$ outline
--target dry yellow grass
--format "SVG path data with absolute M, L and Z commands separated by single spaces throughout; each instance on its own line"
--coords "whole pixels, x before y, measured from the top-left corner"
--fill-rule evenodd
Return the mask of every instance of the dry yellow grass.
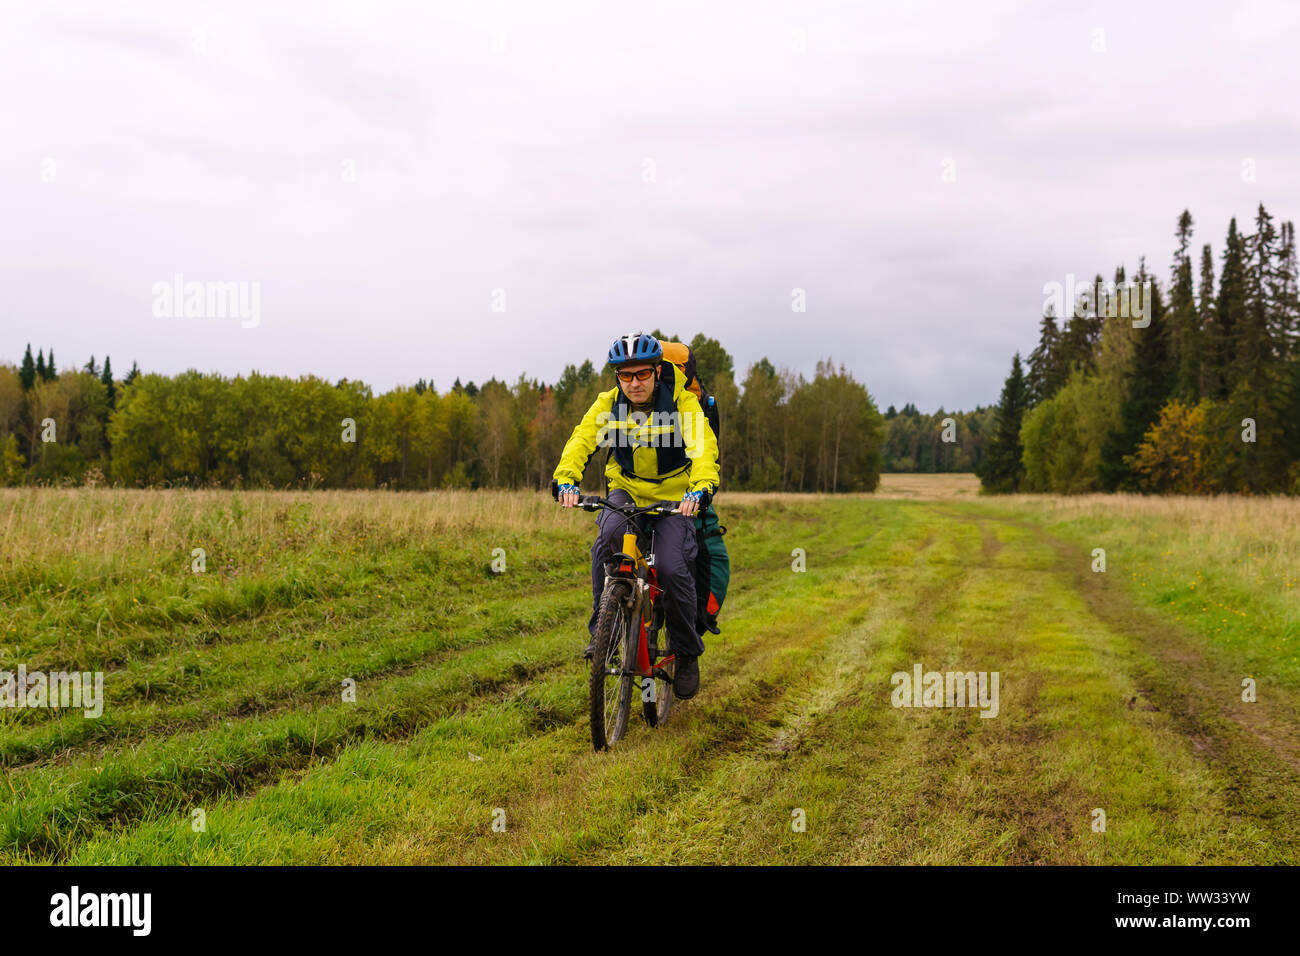
M 932 474 L 914 473 L 882 474 L 880 486 L 875 493 L 875 497 L 890 499 L 924 499 L 973 498 L 979 495 L 979 480 L 974 474 L 964 473 Z
M 1300 498 L 1235 496 L 1148 496 L 1128 494 L 1095 494 L 1082 496 L 1018 495 L 986 499 L 1000 507 L 1037 510 L 1048 522 L 1091 525 L 1136 542 L 1159 529 L 1161 538 L 1186 536 L 1180 547 L 1167 549 L 1164 556 L 1194 561 L 1204 567 L 1222 561 L 1251 563 L 1261 577 L 1271 579 L 1293 588 L 1300 579 Z
M 485 494 L 463 490 L 404 493 L 373 491 L 265 491 L 74 489 L 0 489 L 0 567 L 67 557 L 105 558 L 133 550 L 190 548 L 196 521 L 210 531 L 215 520 L 229 539 L 276 541 L 287 519 L 338 529 L 359 522 L 385 536 L 430 537 L 469 528 L 513 530 L 535 526 L 546 515 L 553 522 L 562 519 L 549 495 L 527 492 L 496 492 Z

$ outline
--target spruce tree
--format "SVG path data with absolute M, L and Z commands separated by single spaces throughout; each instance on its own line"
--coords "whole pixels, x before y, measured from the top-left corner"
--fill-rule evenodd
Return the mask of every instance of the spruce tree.
M 116 390 L 112 375 L 110 358 L 106 356 L 101 377 L 101 381 L 106 387 L 109 408 L 115 408 Z
M 1088 319 L 1087 330 L 1088 359 L 1090 368 L 1095 366 L 1095 359 L 1097 347 L 1100 341 L 1105 321 L 1105 316 L 1103 311 L 1104 305 L 1105 290 L 1103 276 L 1096 274 L 1093 281 L 1093 295 L 1091 313 Z
M 1007 493 L 1017 491 L 1023 477 L 1022 446 L 1020 439 L 1020 426 L 1029 401 L 1027 381 L 1023 373 L 1020 355 L 1016 351 L 1010 374 L 1005 382 L 995 414 L 994 427 L 979 476 L 984 487 L 992 492 Z
M 37 358 L 35 368 L 37 378 L 41 381 L 46 381 L 48 377 L 46 370 L 44 355 L 43 350 L 39 350 Z
M 1040 323 L 1039 342 L 1028 358 L 1027 386 L 1031 405 L 1035 405 L 1052 397 L 1064 383 L 1058 359 L 1060 335 L 1057 326 L 1053 308 L 1049 305 Z
M 1234 357 L 1234 380 L 1239 383 L 1246 380 L 1258 381 L 1272 371 L 1273 348 L 1270 309 L 1273 298 L 1274 272 L 1277 253 L 1277 235 L 1271 217 L 1260 204 L 1255 222 L 1256 230 L 1246 241 L 1247 261 L 1243 315 L 1237 326 L 1236 351 Z
M 1213 357 L 1220 384 L 1220 397 L 1225 397 L 1236 384 L 1236 354 L 1239 323 L 1244 320 L 1245 305 L 1246 261 L 1245 238 L 1239 233 L 1234 216 L 1230 223 L 1225 245 L 1223 266 L 1221 270 L 1217 308 L 1218 334 L 1221 350 Z
M 123 386 L 129 386 L 140 374 L 137 363 L 133 359 L 132 367 L 123 381 Z
M 1232 374 L 1234 385 L 1229 397 L 1232 423 L 1251 417 L 1256 423 L 1256 440 L 1229 459 L 1229 466 L 1223 473 L 1227 488 L 1255 492 L 1275 489 L 1284 483 L 1288 464 L 1285 450 L 1290 383 L 1286 361 L 1289 354 L 1287 270 L 1285 259 L 1293 254 L 1283 250 L 1285 236 L 1280 236 L 1271 216 L 1261 203 L 1257 210 L 1254 233 L 1245 240 L 1246 260 L 1243 315 L 1238 323 Z
M 1214 266 L 1212 246 L 1207 242 L 1202 248 L 1198 303 L 1198 321 L 1201 337 L 1201 370 L 1199 391 L 1202 396 L 1214 398 L 1222 394 L 1222 384 L 1217 359 L 1223 348 L 1223 339 L 1217 316 L 1217 306 L 1214 295 Z
M 31 389 L 35 383 L 37 372 L 35 363 L 30 350 L 30 343 L 28 343 L 22 362 L 19 373 L 20 385 L 23 390 L 27 391 Z
M 1274 277 L 1274 284 L 1271 308 L 1272 326 L 1270 330 L 1278 360 L 1285 362 L 1292 361 L 1297 355 L 1297 338 L 1300 334 L 1300 290 L 1297 285 L 1300 280 L 1294 225 L 1290 220 L 1281 225 Z
M 50 380 L 57 378 L 57 368 L 55 364 L 53 348 L 51 349 L 46 362 L 46 374 Z
M 1284 350 L 1284 406 L 1279 410 L 1282 427 L 1281 447 L 1283 461 L 1290 463 L 1300 462 L 1300 349 L 1297 345 L 1297 337 L 1300 333 L 1300 271 L 1297 266 L 1297 253 L 1294 224 L 1289 221 L 1282 225 L 1275 312 L 1278 323 L 1278 336 Z M 1285 490 L 1300 491 L 1300 475 L 1289 473 L 1281 487 Z
M 1059 337 L 1055 366 L 1064 383 L 1076 369 L 1090 370 L 1092 365 L 1092 356 L 1090 344 L 1091 320 L 1090 316 L 1080 316 L 1073 313 L 1066 320 Z
M 1202 340 L 1194 295 L 1192 266 L 1188 250 L 1192 234 L 1193 220 L 1189 211 L 1184 210 L 1178 220 L 1176 235 L 1180 243 L 1173 262 L 1170 295 L 1170 338 L 1175 364 L 1173 396 L 1193 405 L 1200 397 Z
M 98 377 L 100 373 L 93 354 L 88 362 L 84 367 L 84 370 L 93 376 Z
M 1107 436 L 1102 448 L 1099 478 L 1104 490 L 1137 490 L 1137 476 L 1124 458 L 1136 450 L 1170 395 L 1175 377 L 1169 341 L 1169 320 L 1164 308 L 1158 284 L 1147 273 L 1143 262 L 1135 279 L 1138 287 L 1133 294 L 1137 296 L 1143 282 L 1151 281 L 1150 299 L 1143 303 L 1150 325 L 1135 330 L 1132 372 L 1125 379 L 1125 393 L 1121 401 L 1119 426 Z

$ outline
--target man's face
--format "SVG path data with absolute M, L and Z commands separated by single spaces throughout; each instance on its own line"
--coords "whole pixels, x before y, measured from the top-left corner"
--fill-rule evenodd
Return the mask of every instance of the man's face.
M 659 367 L 648 363 L 620 366 L 617 370 L 619 385 L 626 396 L 633 404 L 642 404 L 648 401 L 660 374 Z M 653 374 L 646 376 L 644 381 L 638 379 L 635 374 L 629 382 L 627 376 L 645 370 L 653 370 Z

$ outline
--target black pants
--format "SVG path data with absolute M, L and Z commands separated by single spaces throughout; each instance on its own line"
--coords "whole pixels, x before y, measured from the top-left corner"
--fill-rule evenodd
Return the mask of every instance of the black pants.
M 698 551 L 693 517 L 674 514 L 641 519 L 654 533 L 655 567 L 665 609 L 665 625 L 675 653 L 684 656 L 699 656 L 705 648 L 696 627 L 697 602 L 693 568 Z M 623 516 L 603 509 L 597 517 L 599 532 L 591 550 L 592 564 L 593 608 L 588 630 L 594 638 L 605 576 L 605 562 L 612 562 L 614 553 L 620 551 L 627 520 Z M 622 489 L 614 489 L 607 496 L 612 503 L 624 505 L 633 503 L 633 498 Z M 648 533 L 641 536 L 640 548 L 648 550 Z

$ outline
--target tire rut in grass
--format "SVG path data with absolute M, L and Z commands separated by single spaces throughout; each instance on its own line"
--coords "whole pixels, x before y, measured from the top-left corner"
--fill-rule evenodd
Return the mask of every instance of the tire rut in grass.
M 1121 589 L 1089 570 L 1091 558 L 1079 547 L 1063 541 L 1034 524 L 1005 518 L 1006 522 L 1031 531 L 1057 554 L 1057 570 L 1068 580 L 1089 613 L 1111 631 L 1132 637 L 1147 659 L 1133 662 L 1128 676 L 1142 692 L 1129 703 L 1132 709 L 1157 709 L 1171 718 L 1172 725 L 1188 742 L 1188 752 L 1221 779 L 1226 804 L 1234 814 L 1253 819 L 1277 836 L 1278 846 L 1295 846 L 1300 832 L 1300 807 L 1295 798 L 1300 789 L 1300 747 L 1295 727 L 1262 701 L 1249 704 L 1239 703 L 1239 679 L 1197 647 L 1198 637 L 1139 604 Z
M 815 672 L 783 656 L 794 648 L 812 654 L 834 634 L 836 622 L 845 620 L 858 604 L 857 596 L 834 599 L 821 611 L 824 626 L 762 629 L 735 654 L 728 657 L 727 665 L 713 680 L 702 684 L 701 696 L 688 703 L 678 702 L 668 726 L 647 737 L 635 732 L 614 752 L 601 758 L 618 759 L 629 753 L 644 757 L 643 747 L 655 747 L 657 735 L 689 735 L 681 762 L 685 773 L 656 777 L 634 793 L 619 795 L 620 812 L 632 816 L 622 833 L 634 827 L 636 821 L 700 790 L 736 756 L 761 752 L 771 744 L 772 728 L 783 724 L 782 716 L 797 704 L 806 685 L 815 679 Z M 576 771 L 573 799 L 589 799 L 590 771 Z M 582 852 L 581 859 L 596 863 L 618 847 L 605 843 Z M 764 605 L 780 597 L 760 598 L 746 610 L 752 615 L 761 617 Z M 579 714 L 562 732 L 570 736 L 575 726 L 585 724 L 585 716 Z M 709 685 L 729 684 L 722 697 L 710 694 Z
M 512 696 L 523 686 L 573 662 L 567 653 L 561 658 L 511 666 L 509 675 L 479 678 L 465 693 L 444 701 L 405 701 L 400 707 L 388 704 L 360 712 L 362 719 L 327 731 L 324 735 L 290 727 L 281 734 L 282 749 L 244 754 L 243 762 L 234 762 L 231 755 L 214 754 L 186 767 L 161 754 L 158 763 L 131 771 L 118 770 L 110 779 L 86 778 L 74 784 L 77 791 L 71 799 L 46 808 L 57 832 L 51 832 L 43 810 L 40 820 L 29 819 L 20 800 L 0 822 L 0 846 L 58 863 L 74 848 L 75 841 L 90 836 L 100 827 L 120 827 L 171 813 L 206 800 L 239 797 L 277 781 L 283 775 L 336 757 L 346 746 L 363 739 L 398 741 L 410 738 L 430 722 L 479 706 L 491 706 Z
M 1026 614 L 1019 602 L 1009 600 L 999 631 L 980 636 L 980 652 L 1003 661 L 1002 711 L 998 719 L 986 720 L 969 711 L 939 712 L 928 716 L 940 732 L 931 737 L 921 792 L 927 812 L 952 801 L 952 774 L 993 761 L 1000 772 L 984 782 L 994 787 L 995 800 L 990 810 L 955 805 L 954 810 L 990 820 L 997 827 L 1015 829 L 1006 863 L 1062 862 L 1063 841 L 1088 800 L 1080 788 L 1059 785 L 1049 789 L 1025 784 L 1042 779 L 1045 771 L 1041 748 L 1052 735 L 1039 713 L 1040 692 L 1048 677 L 1038 669 L 1008 674 L 1018 657 L 1016 648 L 1026 625 Z M 960 609 L 963 591 L 974 571 L 995 576 L 1004 595 L 1013 595 L 1025 588 L 1015 569 L 998 565 L 997 559 L 1005 547 L 987 520 L 934 507 L 934 513 L 979 529 L 979 543 L 967 545 L 965 565 L 969 570 L 954 580 L 937 583 L 918 599 L 909 616 L 914 637 L 906 646 L 916 661 L 939 660 L 952 651 L 952 643 L 939 636 L 939 621 Z
M 272 717 L 331 700 L 338 694 L 338 688 L 331 684 L 318 690 L 302 690 L 284 686 L 243 699 L 200 716 L 179 719 L 165 715 L 139 724 L 120 724 L 78 721 L 69 728 L 59 727 L 57 745 L 49 748 L 14 740 L 0 744 L 0 769 L 7 767 L 19 771 L 72 759 L 93 749 L 211 727 L 229 720 Z M 536 633 L 561 625 L 569 615 L 557 612 L 538 620 L 529 619 L 525 628 L 518 619 L 488 629 L 483 635 L 457 643 L 435 647 L 415 657 L 370 670 L 345 669 L 358 681 L 390 680 L 445 663 L 476 649 L 491 645 L 515 635 Z M 52 710 L 45 713 L 45 719 L 31 722 L 37 727 L 53 724 L 60 714 Z M 178 706 L 202 693 L 200 688 L 176 701 Z
M 1037 528 L 1043 539 L 1059 553 L 1062 571 L 1070 575 L 1074 588 L 1092 614 L 1111 628 L 1133 636 L 1170 672 L 1166 675 L 1151 674 L 1146 697 L 1177 716 L 1187 736 L 1212 757 L 1224 757 L 1228 751 L 1222 732 L 1225 723 L 1253 736 L 1258 745 L 1295 772 L 1300 774 L 1300 739 L 1295 722 L 1274 712 L 1266 700 L 1244 705 L 1240 700 L 1240 675 L 1227 673 L 1224 664 L 1213 662 L 1195 646 L 1196 637 L 1150 610 L 1139 606 L 1119 588 L 1101 580 L 1102 576 L 1085 572 L 1089 559 L 1081 550 Z

